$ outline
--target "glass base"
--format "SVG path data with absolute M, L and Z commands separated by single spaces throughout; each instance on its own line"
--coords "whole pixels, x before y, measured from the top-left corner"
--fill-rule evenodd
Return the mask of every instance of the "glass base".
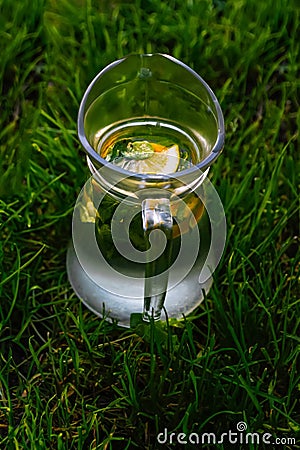
M 144 283 L 143 274 L 139 274 L 140 278 L 138 281 L 134 282 L 129 279 L 127 285 L 123 284 L 114 290 L 115 294 L 101 286 L 102 282 L 101 277 L 101 264 L 93 262 L 93 248 L 87 249 L 90 259 L 90 267 L 91 273 L 96 265 L 99 283 L 95 283 L 95 270 L 93 274 L 93 280 L 88 274 L 89 270 L 84 270 L 79 261 L 72 243 L 70 243 L 67 254 L 67 271 L 69 280 L 75 293 L 89 309 L 99 316 L 108 319 L 113 319 L 117 321 L 119 326 L 130 327 L 131 314 L 143 314 L 144 302 L 143 293 Z M 207 254 L 207 248 L 211 240 L 206 238 L 209 234 L 209 223 L 205 220 L 201 220 L 201 226 L 202 230 L 201 251 L 193 267 L 183 280 L 167 291 L 164 306 L 167 312 L 168 318 L 181 319 L 193 312 L 198 305 L 202 302 L 204 297 L 203 289 L 207 294 L 212 284 L 212 277 L 208 278 L 204 283 L 199 283 L 199 275 L 203 267 Z M 129 265 L 127 270 L 129 277 L 139 270 L 138 266 L 130 267 Z M 164 309 L 161 315 L 161 320 L 166 320 Z

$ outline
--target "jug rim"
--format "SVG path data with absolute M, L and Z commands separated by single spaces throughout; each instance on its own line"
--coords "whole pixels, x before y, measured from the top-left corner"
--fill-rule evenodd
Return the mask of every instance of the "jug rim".
M 131 53 L 107 65 L 92 79 L 84 93 L 79 107 L 77 123 L 78 137 L 88 157 L 95 163 L 100 166 L 106 166 L 123 176 L 145 181 L 166 180 L 173 178 L 175 175 L 178 180 L 196 171 L 200 171 L 204 172 L 219 156 L 223 149 L 225 140 L 225 127 L 223 114 L 218 99 L 209 85 L 198 73 L 186 64 L 174 57 L 168 54 L 157 52 L 159 53 Z M 176 172 L 168 174 L 150 174 L 132 172 L 112 164 L 105 159 L 101 157 L 99 153 L 95 150 L 87 139 L 84 127 L 85 108 L 90 94 L 97 81 L 107 72 L 127 59 L 131 57 L 153 57 L 158 56 L 168 59 L 191 73 L 203 85 L 214 105 L 216 113 L 216 117 L 218 128 L 217 138 L 213 146 L 208 155 L 199 162 L 186 169 Z

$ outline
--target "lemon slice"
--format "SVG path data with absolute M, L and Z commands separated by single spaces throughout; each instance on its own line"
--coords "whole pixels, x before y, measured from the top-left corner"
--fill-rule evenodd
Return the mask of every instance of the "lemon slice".
M 176 172 L 179 164 L 180 158 L 179 148 L 177 144 L 174 145 L 159 152 L 154 152 L 151 156 L 146 159 L 132 159 L 124 157 L 118 158 L 114 160 L 114 164 L 127 170 L 132 172 L 146 174 L 168 174 Z

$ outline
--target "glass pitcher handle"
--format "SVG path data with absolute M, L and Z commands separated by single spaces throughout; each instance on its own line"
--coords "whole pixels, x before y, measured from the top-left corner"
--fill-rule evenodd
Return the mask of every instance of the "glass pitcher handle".
M 173 221 L 170 209 L 170 203 L 168 198 L 159 198 L 157 199 L 145 199 L 142 203 L 142 209 L 143 227 L 147 244 L 158 256 L 154 259 L 150 259 L 146 262 L 144 288 L 144 299 L 143 320 L 149 322 L 152 318 L 159 321 L 166 296 L 168 281 L 169 270 L 172 248 L 172 235 Z

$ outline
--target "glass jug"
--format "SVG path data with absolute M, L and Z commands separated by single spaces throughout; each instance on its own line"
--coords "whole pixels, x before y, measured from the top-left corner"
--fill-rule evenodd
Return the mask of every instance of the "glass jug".
M 99 73 L 86 90 L 81 103 L 78 116 L 78 132 L 81 143 L 87 154 L 87 163 L 92 175 L 83 188 L 75 205 L 73 219 L 73 241 L 68 250 L 67 261 L 68 277 L 77 296 L 97 315 L 117 320 L 119 325 L 129 326 L 132 315 L 138 313 L 147 321 L 163 318 L 181 318 L 194 310 L 211 286 L 213 272 L 220 259 L 224 247 L 226 230 L 225 217 L 221 202 L 207 176 L 210 166 L 220 154 L 224 144 L 224 124 L 222 112 L 214 93 L 200 76 L 186 65 L 170 56 L 161 54 L 128 55 L 109 65 Z M 140 153 L 132 157 L 127 153 L 135 149 Z

